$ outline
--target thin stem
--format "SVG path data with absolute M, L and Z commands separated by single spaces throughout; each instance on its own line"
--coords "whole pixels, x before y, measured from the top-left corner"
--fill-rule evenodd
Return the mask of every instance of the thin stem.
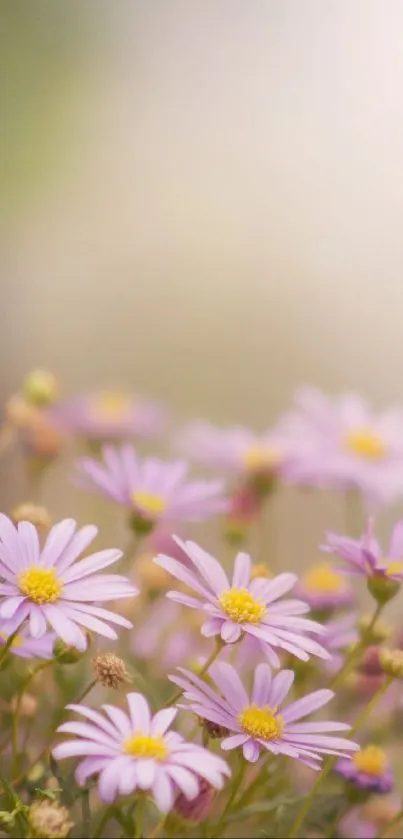
M 389 832 L 397 823 L 403 819 L 403 809 L 401 809 L 392 819 L 388 821 L 382 830 L 379 834 L 378 839 L 383 839 L 387 836 Z
M 219 654 L 224 644 L 224 642 L 220 639 L 216 642 L 216 646 L 206 661 L 201 669 L 197 674 L 199 678 L 202 678 L 206 673 Z M 177 701 L 182 695 L 185 690 L 181 689 L 170 698 L 166 704 L 166 707 L 169 707 L 177 702 Z
M 149 835 L 149 839 L 158 839 L 159 836 L 164 827 L 166 819 L 164 815 L 157 824 L 154 829 Z
M 95 831 L 93 835 L 93 839 L 100 839 L 107 824 L 109 820 L 113 817 L 114 807 L 112 804 L 111 806 L 107 807 L 100 819 L 98 826 Z
M 257 774 L 254 779 L 247 787 L 245 791 L 241 796 L 237 803 L 237 809 L 242 809 L 245 805 L 250 799 L 258 787 L 267 780 L 264 771 L 272 758 L 272 754 L 268 754 L 263 760 L 258 768 Z
M 316 780 L 309 794 L 305 799 L 303 804 L 292 825 L 287 839 L 294 839 L 299 833 L 304 821 L 310 810 L 317 792 L 337 761 L 338 756 L 332 756 L 324 762 L 323 767 Z M 393 680 L 394 676 L 388 676 L 376 692 L 366 707 L 357 719 L 348 733 L 350 739 L 364 723 L 371 714 L 374 708 L 386 692 Z
M 97 679 L 93 679 L 87 686 L 81 694 L 75 699 L 74 699 L 72 704 L 80 704 L 82 701 L 93 688 L 97 683 Z
M 144 812 L 145 806 L 145 794 L 139 796 L 136 810 L 135 823 L 135 839 L 141 839 L 143 831 Z
M 90 803 L 89 799 L 90 795 L 90 789 L 84 789 L 81 794 L 82 821 L 82 835 L 83 839 L 87 839 L 90 834 L 91 813 L 90 808 Z
M 237 775 L 234 781 L 232 790 L 226 805 L 215 827 L 213 827 L 213 832 L 211 835 L 211 839 L 217 839 L 220 835 L 225 827 L 226 818 L 234 801 L 242 783 L 248 764 L 243 758 Z
M 38 673 L 47 667 L 51 666 L 55 661 L 51 659 L 39 663 L 34 669 L 30 671 L 20 687 L 18 694 L 12 721 L 12 751 L 13 755 L 12 766 L 12 776 L 17 771 L 18 755 L 18 733 L 22 700 L 29 685 Z
M 5 643 L 0 652 L 0 670 L 3 669 L 5 659 L 15 639 L 21 630 L 21 624 L 7 639 Z
M 384 604 L 377 604 L 375 611 L 368 626 L 364 632 L 361 640 L 352 650 L 350 654 L 346 659 L 343 666 L 333 678 L 330 682 L 328 687 L 332 689 L 338 686 L 349 673 L 360 654 L 366 649 L 370 640 L 373 629 L 381 613 Z

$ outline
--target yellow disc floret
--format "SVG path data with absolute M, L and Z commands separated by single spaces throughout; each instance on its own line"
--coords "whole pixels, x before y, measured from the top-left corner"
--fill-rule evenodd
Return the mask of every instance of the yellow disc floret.
M 370 429 L 362 428 L 348 433 L 346 439 L 346 447 L 349 452 L 369 460 L 374 461 L 382 459 L 386 454 L 386 447 L 384 442 L 380 436 L 375 433 Z
M 238 716 L 238 721 L 244 732 L 254 738 L 266 740 L 276 740 L 280 738 L 284 728 L 282 717 L 276 715 L 277 709 L 272 709 L 267 707 L 260 708 L 253 704 L 244 708 Z
M 141 759 L 154 759 L 158 761 L 164 761 L 168 754 L 168 749 L 162 737 L 152 737 L 138 732 L 134 732 L 131 737 L 126 740 L 123 745 L 123 751 L 130 756 Z
M 134 506 L 139 508 L 151 517 L 155 516 L 164 512 L 166 508 L 166 502 L 161 496 L 144 490 L 137 490 L 132 495 L 132 499 Z
M 220 595 L 218 599 L 221 606 L 226 615 L 233 621 L 237 623 L 259 623 L 263 617 L 266 611 L 266 607 L 264 603 L 254 598 L 250 592 L 244 588 L 231 588 Z
M 322 563 L 315 566 L 311 569 L 303 576 L 302 581 L 305 588 L 309 591 L 317 593 L 323 593 L 330 594 L 337 593 L 343 590 L 344 586 L 342 578 L 326 563 Z
M 63 586 L 62 582 L 58 580 L 54 569 L 44 569 L 33 565 L 21 572 L 18 578 L 18 585 L 21 593 L 27 597 L 33 602 L 39 605 L 56 602 L 60 596 Z
M 387 760 L 385 752 L 377 746 L 373 745 L 369 745 L 357 753 L 352 757 L 353 764 L 358 771 L 376 777 L 382 777 L 385 773 L 387 766 Z

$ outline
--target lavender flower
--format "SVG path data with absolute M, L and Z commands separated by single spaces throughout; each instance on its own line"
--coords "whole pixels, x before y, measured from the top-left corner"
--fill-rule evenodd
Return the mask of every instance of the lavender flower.
M 56 633 L 52 632 L 46 632 L 41 638 L 32 638 L 29 632 L 29 627 L 23 626 L 20 631 L 14 638 L 10 648 L 10 652 L 19 657 L 29 659 L 33 658 L 50 659 L 53 657 L 53 648 L 56 637 Z M 19 625 L 19 621 L 13 620 L 0 621 L 0 648 L 15 631 Z
M 81 394 L 58 402 L 51 406 L 47 412 L 49 418 L 55 426 L 65 432 L 70 432 L 90 440 L 123 440 L 134 436 L 141 437 L 152 437 L 160 432 L 164 423 L 164 412 L 159 405 L 151 401 L 140 398 L 133 397 L 126 392 L 114 389 Z
M 116 631 L 109 627 L 110 622 L 130 629 L 133 625 L 124 618 L 93 604 L 97 602 L 130 597 L 138 593 L 126 578 L 118 575 L 101 575 L 94 573 L 117 561 L 122 555 L 121 551 L 113 549 L 101 551 L 76 562 L 80 555 L 94 539 L 98 529 L 91 525 L 76 531 L 76 522 L 71 519 L 64 520 L 52 527 L 41 551 L 37 529 L 30 522 L 20 522 L 17 527 L 4 515 L 0 513 L 0 576 L 5 581 L 0 584 L 0 618 L 14 620 L 16 628 L 26 620 L 28 634 L 35 639 L 43 638 L 49 625 L 66 644 L 85 651 L 87 644 L 86 638 L 80 626 L 108 638 L 117 639 Z
M 385 556 L 379 543 L 374 537 L 372 520 L 369 520 L 366 530 L 360 540 L 356 540 L 329 532 L 327 534 L 327 544 L 320 546 L 322 550 L 340 558 L 346 564 L 338 569 L 345 574 L 359 576 L 385 578 L 399 582 L 403 580 L 403 520 L 398 522 L 393 529 L 388 549 Z
M 98 788 L 100 796 L 107 803 L 112 802 L 118 794 L 132 795 L 135 790 L 150 790 L 157 806 L 163 812 L 168 812 L 174 805 L 176 797 L 181 793 L 189 800 L 197 799 L 200 788 L 200 779 L 204 779 L 217 789 L 221 788 L 230 771 L 226 762 L 203 747 L 185 741 L 181 735 L 169 730 L 178 710 L 166 708 L 151 716 L 149 706 L 144 696 L 139 693 L 128 693 L 127 698 L 129 714 L 114 706 L 104 705 L 102 714 L 83 705 L 70 705 L 66 707 L 82 715 L 89 722 L 67 722 L 59 727 L 58 732 L 74 735 L 72 739 L 60 744 L 53 749 L 53 757 L 58 760 L 75 756 L 84 758 L 76 770 L 76 780 L 82 786 L 91 775 L 98 775 Z
M 184 454 L 193 460 L 204 465 L 224 472 L 230 475 L 247 477 L 259 473 L 277 475 L 282 471 L 287 459 L 287 452 L 283 441 L 275 431 L 268 431 L 261 435 L 255 434 L 252 430 L 238 426 L 226 428 L 219 428 L 207 422 L 200 421 L 191 423 L 181 430 L 178 440 L 178 446 Z
M 356 789 L 381 794 L 389 793 L 392 790 L 394 783 L 392 772 L 388 764 L 386 753 L 379 747 L 375 745 L 369 745 L 356 753 L 350 761 L 343 758 L 336 763 L 335 771 L 347 780 L 349 784 Z
M 351 606 L 354 601 L 354 595 L 352 590 L 343 578 L 326 562 L 315 565 L 311 568 L 303 575 L 297 588 L 297 592 L 308 604 L 313 611 L 332 611 L 336 609 Z
M 170 676 L 171 680 L 183 690 L 187 705 L 181 705 L 201 717 L 234 733 L 222 741 L 221 748 L 228 751 L 242 746 L 244 758 L 251 762 L 257 761 L 262 748 L 276 755 L 282 754 L 299 760 L 315 769 L 320 769 L 321 754 L 348 756 L 348 752 L 359 749 L 358 745 L 346 739 L 333 736 L 328 732 L 349 731 L 350 725 L 334 722 L 299 722 L 302 718 L 325 705 L 335 694 L 329 690 L 318 690 L 286 706 L 281 708 L 294 680 L 294 673 L 290 670 L 282 670 L 273 679 L 269 664 L 259 664 L 255 671 L 252 692 L 249 696 L 236 670 L 229 663 L 221 662 L 212 665 L 208 672 L 218 690 L 213 689 L 190 671 L 179 668 L 180 676 Z

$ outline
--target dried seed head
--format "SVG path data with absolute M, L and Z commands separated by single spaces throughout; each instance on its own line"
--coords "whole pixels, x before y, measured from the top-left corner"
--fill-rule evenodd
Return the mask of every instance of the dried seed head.
M 116 689 L 123 683 L 130 681 L 130 677 L 126 669 L 124 661 L 112 653 L 103 653 L 96 656 L 92 662 L 97 681 L 105 687 Z
M 67 836 L 74 824 L 70 819 L 68 810 L 56 802 L 46 799 L 36 801 L 30 806 L 28 815 L 29 823 L 33 836 L 44 839 L 63 839 Z

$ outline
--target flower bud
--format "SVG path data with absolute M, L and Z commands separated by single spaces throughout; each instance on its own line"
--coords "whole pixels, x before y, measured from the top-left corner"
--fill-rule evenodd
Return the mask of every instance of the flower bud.
M 120 658 L 112 653 L 101 653 L 94 658 L 92 663 L 97 682 L 106 687 L 112 688 L 116 690 L 123 683 L 131 681 L 129 674 L 126 669 L 124 661 Z
M 372 645 L 365 650 L 358 665 L 357 669 L 365 675 L 374 676 L 379 676 L 383 672 L 380 661 L 380 647 L 376 645 Z
M 57 638 L 54 644 L 53 650 L 53 654 L 56 660 L 61 664 L 73 664 L 79 661 L 85 653 L 77 649 L 76 647 L 67 645 L 59 638 Z M 90 640 L 89 634 L 87 632 L 87 639 Z
M 380 664 L 383 672 L 397 679 L 403 679 L 403 650 L 393 650 L 385 648 L 380 650 Z
M 22 391 L 24 397 L 28 404 L 40 407 L 50 404 L 55 401 L 58 395 L 58 387 L 57 382 L 53 374 L 45 370 L 37 369 L 28 374 L 23 380 Z
M 56 802 L 46 799 L 42 799 L 34 802 L 29 808 L 28 819 L 32 834 L 39 839 L 63 839 L 67 836 L 74 824 L 70 819 L 69 813 L 67 809 Z
M 22 521 L 28 521 L 41 530 L 47 531 L 51 527 L 52 521 L 50 516 L 45 507 L 36 505 L 32 503 L 24 503 L 12 508 L 11 517 L 16 524 Z
M 181 792 L 174 803 L 174 812 L 181 816 L 185 821 L 197 823 L 206 819 L 211 814 L 212 805 L 216 792 L 215 788 L 207 781 L 202 778 L 199 784 L 199 793 L 195 798 L 189 801 Z
M 368 577 L 367 586 L 370 593 L 379 605 L 384 605 L 396 596 L 401 586 L 401 583 L 388 577 L 386 574 L 376 574 L 376 573 Z

